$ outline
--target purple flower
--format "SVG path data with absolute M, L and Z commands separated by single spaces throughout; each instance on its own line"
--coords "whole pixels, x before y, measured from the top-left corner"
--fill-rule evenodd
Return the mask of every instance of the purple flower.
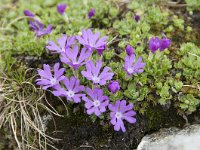
M 93 90 L 89 89 L 91 88 L 86 88 L 87 96 L 88 94 L 89 98 L 85 96 L 85 97 L 81 98 L 87 103 L 85 103 L 85 107 L 87 110 L 87 114 L 90 115 L 94 113 L 96 116 L 100 116 L 101 114 L 102 113 L 106 111 L 106 107 L 108 106 L 109 102 L 109 98 L 107 96 L 103 95 L 103 90 L 99 89 L 100 88 L 96 88 Z
M 94 8 L 91 8 L 88 13 L 88 17 L 89 19 L 95 15 L 96 11 Z
M 97 49 L 97 51 L 99 55 L 102 55 L 103 51 L 106 49 L 106 45 L 104 45 L 100 47 Z
M 136 22 L 139 22 L 140 20 L 140 15 L 137 15 L 137 13 L 134 17 Z
M 66 51 L 66 52 L 61 54 L 61 62 L 62 62 L 69 65 L 70 66 L 74 68 L 72 69 L 76 69 L 74 70 L 78 69 L 79 66 L 84 65 L 87 61 L 87 59 L 93 54 L 89 51 L 88 51 L 84 46 L 81 50 L 79 54 L 79 49 L 78 45 L 74 45 L 73 49 L 68 48 Z
M 165 37 L 163 37 L 160 41 L 160 51 L 162 51 L 167 48 L 171 45 L 171 40 Z
M 43 86 L 43 89 L 46 90 L 48 88 L 53 87 L 53 88 L 57 86 L 61 80 L 63 80 L 65 77 L 63 75 L 65 69 L 63 68 L 59 69 L 60 64 L 58 63 L 57 62 L 54 66 L 54 75 L 52 75 L 50 68 L 51 67 L 47 64 L 44 64 L 43 66 L 44 70 L 39 69 L 38 72 L 38 73 L 41 77 L 41 78 L 36 80 L 37 83 L 35 84 Z
M 40 22 L 37 20 L 33 21 L 35 22 L 30 22 L 29 25 L 35 32 L 38 38 L 39 37 L 40 37 L 47 34 L 50 34 L 52 30 L 52 25 L 48 25 L 46 29 L 44 29 L 44 25 Z
M 114 124 L 114 129 L 115 131 L 119 131 L 120 129 L 124 132 L 126 131 L 123 121 L 124 120 L 125 120 L 130 123 L 132 124 L 136 122 L 136 119 L 132 117 L 136 115 L 136 112 L 132 110 L 133 108 L 133 104 L 131 103 L 128 105 L 126 105 L 126 100 L 119 100 L 114 104 L 109 104 L 109 108 L 111 112 L 110 113 L 111 121 L 110 121 L 113 126 Z
M 149 48 L 151 51 L 153 53 L 160 48 L 160 39 L 157 37 L 152 38 L 154 37 L 152 37 L 149 42 Z
M 30 17 L 34 17 L 35 16 L 32 12 L 28 10 L 24 10 L 24 15 Z
M 91 61 L 90 60 L 87 64 L 86 62 L 86 67 L 87 71 L 83 71 L 81 72 L 83 76 L 87 78 L 88 80 L 92 80 L 94 84 L 96 84 L 105 85 L 107 80 L 111 80 L 114 74 L 115 73 L 109 72 L 111 69 L 110 67 L 104 67 L 103 71 L 100 74 L 100 70 L 102 66 L 102 61 L 98 60 L 96 63 L 96 67 L 95 64 Z
M 65 53 L 66 49 L 73 45 L 76 39 L 75 36 L 69 37 L 68 39 L 67 35 L 63 34 L 62 37 L 57 39 L 58 46 L 57 44 L 56 44 L 52 41 L 48 41 L 46 48 L 52 52 L 53 53 L 57 53 L 62 54 L 60 53 Z
M 81 93 L 85 90 L 84 86 L 80 85 L 80 80 L 75 78 L 73 75 L 69 80 L 66 76 L 63 80 L 63 83 L 66 89 L 63 88 L 59 86 L 58 85 L 52 93 L 56 96 L 61 96 L 66 97 L 66 99 L 70 101 L 75 101 L 73 102 L 77 103 L 81 102 L 81 98 L 86 95 Z
M 113 93 L 115 93 L 120 90 L 120 86 L 118 81 L 111 81 L 108 86 L 109 91 Z
M 57 6 L 57 10 L 59 14 L 63 15 L 67 6 L 65 5 L 67 4 L 58 4 Z
M 96 49 L 99 53 L 100 55 L 105 48 L 106 46 L 106 43 L 107 37 L 105 36 L 100 39 L 99 40 L 100 34 L 101 33 L 97 32 L 93 34 L 91 30 L 92 29 L 87 29 L 89 30 L 83 30 L 82 32 L 82 36 L 76 36 L 76 37 L 80 44 L 84 45 L 87 49 L 88 47 L 88 50 L 92 51 Z
M 134 50 L 135 50 L 132 46 L 128 44 L 127 46 L 126 44 L 126 52 L 128 56 L 129 54 L 129 56 L 133 54 L 134 54 Z
M 130 56 L 126 56 L 125 59 L 124 67 L 126 71 L 128 74 L 129 75 L 135 74 L 136 73 L 140 73 L 144 71 L 145 63 L 142 62 L 142 58 L 140 57 L 134 64 L 135 59 L 135 55 L 133 54 Z

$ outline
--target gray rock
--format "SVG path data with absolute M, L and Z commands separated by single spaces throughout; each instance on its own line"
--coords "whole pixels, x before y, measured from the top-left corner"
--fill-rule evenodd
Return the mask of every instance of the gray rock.
M 137 150 L 200 150 L 200 125 L 198 124 L 194 124 L 196 125 L 191 125 L 181 130 L 177 128 L 174 128 L 162 129 L 159 131 L 155 133 L 148 135 L 147 135 L 143 138 L 141 142 L 138 146 Z

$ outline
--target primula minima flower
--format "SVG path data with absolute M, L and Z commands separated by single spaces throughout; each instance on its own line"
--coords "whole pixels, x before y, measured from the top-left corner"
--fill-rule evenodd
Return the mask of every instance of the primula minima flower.
M 124 120 L 125 120 L 130 123 L 132 124 L 136 122 L 136 119 L 132 117 L 136 115 L 136 112 L 132 110 L 133 108 L 133 104 L 131 103 L 128 105 L 126 105 L 126 100 L 119 100 L 114 104 L 109 104 L 109 108 L 111 112 L 110 114 L 111 120 L 112 121 L 110 121 L 113 126 L 114 124 L 114 129 L 115 131 L 119 131 L 120 129 L 124 132 L 126 131 L 123 121 Z
M 93 7 L 92 9 L 90 9 L 88 13 L 88 17 L 89 19 L 95 15 L 96 11 Z
M 139 22 L 140 20 L 140 15 L 137 15 L 137 13 L 134 17 L 136 22 Z
M 59 86 L 58 85 L 52 93 L 56 96 L 61 96 L 66 97 L 67 100 L 72 101 L 76 103 L 77 103 L 81 102 L 81 98 L 86 95 L 82 93 L 85 89 L 84 86 L 80 85 L 80 80 L 75 78 L 73 75 L 69 80 L 66 76 L 62 81 L 66 89 L 63 88 Z
M 157 37 L 152 38 L 154 37 L 152 37 L 149 42 L 149 48 L 151 51 L 153 53 L 160 48 L 160 39 Z
M 25 16 L 32 17 L 36 16 L 32 13 L 32 12 L 28 10 L 24 10 L 24 12 L 23 12 Z
M 57 53 L 62 54 L 60 53 L 65 53 L 66 49 L 73 45 L 76 39 L 75 36 L 69 37 L 68 39 L 67 35 L 63 34 L 62 37 L 57 39 L 58 46 L 57 44 L 56 44 L 52 41 L 48 41 L 46 48 L 52 52 L 53 53 Z
M 105 85 L 107 80 L 111 80 L 114 74 L 115 73 L 109 72 L 111 69 L 110 67 L 104 67 L 103 71 L 100 74 L 100 70 L 102 66 L 102 61 L 98 60 L 96 63 L 96 67 L 95 64 L 91 61 L 90 60 L 87 64 L 86 62 L 86 67 L 87 71 L 83 71 L 81 72 L 83 76 L 87 78 L 89 80 L 93 81 L 94 85 L 95 84 Z
M 59 14 L 63 15 L 67 6 L 66 4 L 58 4 L 57 6 L 57 10 Z
M 171 40 L 165 37 L 163 37 L 160 41 L 160 51 L 162 51 L 167 48 L 171 45 Z
M 100 39 L 99 40 L 100 34 L 101 33 L 97 32 L 93 34 L 91 30 L 92 29 L 87 29 L 89 30 L 83 30 L 82 32 L 82 36 L 76 36 L 76 37 L 80 44 L 84 45 L 87 49 L 88 47 L 88 50 L 92 51 L 96 49 L 101 56 L 102 51 L 105 49 L 106 45 L 106 43 L 107 37 L 105 36 Z
M 128 74 L 129 75 L 135 74 L 136 73 L 140 73 L 144 71 L 145 63 L 142 62 L 142 58 L 140 57 L 135 63 L 135 55 L 133 54 L 130 56 L 126 56 L 125 59 L 124 67 L 126 71 Z
M 43 89 L 46 90 L 48 88 L 53 87 L 53 88 L 57 86 L 61 80 L 65 79 L 64 78 L 63 74 L 65 69 L 63 68 L 59 69 L 60 64 L 58 63 L 57 62 L 54 66 L 54 75 L 52 75 L 50 68 L 51 67 L 47 64 L 44 64 L 43 66 L 44 70 L 39 69 L 38 72 L 38 73 L 41 77 L 41 78 L 36 80 L 37 83 L 35 84 L 43 86 Z
M 52 25 L 48 25 L 46 29 L 44 29 L 44 25 L 40 22 L 37 20 L 33 21 L 35 22 L 30 22 L 29 25 L 35 32 L 38 38 L 39 37 L 40 37 L 47 34 L 50 34 L 52 30 Z
M 129 56 L 133 54 L 134 54 L 134 50 L 135 50 L 132 46 L 128 44 L 127 46 L 126 44 L 126 52 L 128 56 L 129 54 Z
M 100 47 L 97 49 L 97 51 L 99 55 L 102 55 L 103 51 L 106 49 L 106 45 L 104 45 Z
M 85 64 L 88 60 L 88 59 L 92 54 L 92 52 L 91 52 L 84 47 L 81 50 L 79 54 L 79 49 L 78 45 L 75 45 L 74 44 L 73 49 L 68 48 L 65 53 L 62 53 L 61 56 L 61 62 L 62 62 L 69 65 L 70 66 L 74 69 L 76 69 L 74 70 L 78 69 L 79 66 L 85 65 Z
M 120 90 L 120 86 L 118 81 L 111 81 L 108 86 L 109 91 L 113 93 L 115 93 Z
M 157 38 L 159 37 L 153 37 L 155 38 L 151 38 L 149 42 L 149 48 L 151 51 L 153 53 L 159 49 L 160 47 L 160 51 L 162 51 L 167 48 L 171 45 L 171 40 L 165 37 L 164 37 L 161 39 Z
M 106 111 L 106 107 L 108 106 L 109 102 L 109 98 L 107 96 L 103 95 L 103 90 L 98 88 L 96 88 L 93 90 L 89 89 L 91 88 L 86 88 L 87 96 L 88 94 L 89 98 L 85 96 L 85 97 L 81 98 L 85 101 L 85 107 L 87 110 L 87 114 L 90 115 L 94 113 L 96 116 L 100 116 L 101 114 L 102 113 Z

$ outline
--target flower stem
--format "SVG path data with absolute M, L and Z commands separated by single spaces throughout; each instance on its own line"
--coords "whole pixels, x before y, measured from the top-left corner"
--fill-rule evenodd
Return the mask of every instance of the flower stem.
M 79 76 L 79 74 L 78 69 L 74 70 L 72 67 L 73 74 L 77 79 Z
M 64 13 L 64 20 L 68 23 L 69 23 L 69 19 L 67 13 Z

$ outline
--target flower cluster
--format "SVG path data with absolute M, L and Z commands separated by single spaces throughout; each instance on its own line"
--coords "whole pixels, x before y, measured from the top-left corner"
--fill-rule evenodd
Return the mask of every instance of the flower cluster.
M 122 130 L 124 132 L 126 131 L 124 126 L 123 119 L 131 123 L 136 123 L 134 116 L 136 114 L 133 110 L 133 104 L 126 105 L 126 100 L 121 100 L 123 101 L 118 100 L 115 104 L 111 104 L 108 96 L 106 96 L 100 86 L 104 86 L 110 81 L 108 85 L 108 90 L 114 94 L 120 90 L 120 85 L 119 81 L 112 80 L 114 76 L 114 72 L 112 72 L 111 68 L 107 66 L 104 66 L 100 56 L 96 61 L 91 59 L 95 50 L 101 56 L 106 47 L 107 41 L 107 36 L 100 37 L 100 32 L 93 33 L 91 29 L 81 31 L 83 36 L 72 36 L 70 37 L 64 34 L 59 38 L 58 38 L 56 43 L 52 41 L 48 41 L 46 47 L 51 54 L 59 54 L 61 62 L 66 65 L 74 71 L 74 75 L 68 78 L 64 74 L 64 68 L 59 68 L 60 64 L 58 63 L 54 65 L 53 75 L 51 72 L 50 66 L 47 64 L 43 65 L 44 70 L 39 69 L 38 72 L 41 78 L 36 80 L 37 84 L 43 87 L 44 90 L 50 88 L 52 92 L 55 96 L 65 97 L 67 101 L 76 103 L 85 102 L 85 106 L 87 114 L 90 115 L 94 114 L 98 117 L 110 109 L 111 124 L 113 124 L 116 131 Z M 134 63 L 135 56 L 134 52 L 134 48 L 127 46 L 127 51 L 128 55 L 125 59 L 125 68 L 128 74 L 129 75 L 143 71 L 145 65 L 140 58 Z M 86 68 L 81 71 L 81 75 L 94 85 L 91 88 L 87 85 L 81 85 L 77 75 L 80 71 L 79 70 L 80 65 Z
M 149 42 L 149 48 L 151 51 L 153 53 L 159 49 L 161 50 L 159 51 L 162 51 L 168 48 L 171 44 L 171 40 L 165 37 L 164 37 L 161 39 L 160 39 L 157 37 L 152 37 Z
M 81 35 L 69 36 L 63 34 L 55 42 L 50 40 L 46 44 L 46 49 L 52 54 L 59 55 L 60 60 L 63 64 L 57 63 L 54 65 L 52 71 L 50 65 L 46 64 L 43 65 L 43 70 L 38 68 L 38 73 L 40 78 L 36 80 L 36 84 L 40 86 L 45 90 L 50 89 L 53 95 L 66 98 L 67 101 L 73 103 L 79 103 L 84 102 L 86 111 L 88 115 L 95 115 L 99 117 L 105 113 L 110 111 L 110 123 L 114 126 L 114 130 L 117 131 L 121 130 L 124 132 L 126 131 L 125 126 L 123 121 L 125 120 L 130 123 L 134 124 L 137 120 L 133 117 L 137 114 L 133 109 L 133 104 L 131 103 L 127 104 L 126 100 L 117 100 L 114 104 L 110 102 L 110 98 L 105 93 L 105 88 L 107 85 L 107 92 L 116 95 L 120 89 L 120 81 L 112 79 L 115 78 L 115 72 L 103 62 L 103 53 L 107 46 L 107 36 L 100 37 L 100 32 L 94 32 L 90 29 L 83 29 Z M 124 59 L 124 68 L 128 76 L 143 72 L 144 70 L 145 64 L 140 56 L 136 61 L 135 49 L 129 44 L 126 47 L 126 51 L 127 55 Z M 37 37 L 40 37 L 47 34 L 51 33 L 52 27 L 51 25 L 48 25 L 46 30 L 43 24 L 39 21 L 35 19 L 35 14 L 28 10 L 24 10 L 24 15 L 30 18 L 29 25 L 35 32 Z M 67 6 L 66 4 L 58 4 L 57 9 L 58 13 L 66 17 L 65 11 Z M 161 43 L 159 41 L 159 47 L 161 51 L 166 48 L 166 42 L 164 38 Z M 89 19 L 94 16 L 96 12 L 93 7 L 88 13 L 88 17 Z M 74 74 L 69 76 L 65 75 L 70 69 Z M 138 22 L 141 16 L 136 16 L 136 21 Z M 83 78 L 88 82 L 83 83 L 81 82 Z M 59 67 L 64 64 L 65 68 Z M 155 47 L 154 45 L 151 47 Z M 78 78 L 81 76 L 82 78 Z

